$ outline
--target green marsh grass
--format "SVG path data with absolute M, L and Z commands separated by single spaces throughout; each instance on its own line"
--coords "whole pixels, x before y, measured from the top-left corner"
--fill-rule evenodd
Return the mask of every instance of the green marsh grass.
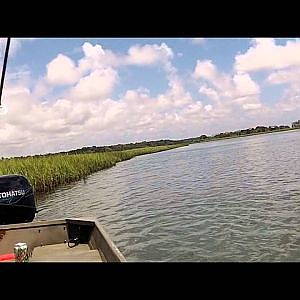
M 113 166 L 122 161 L 130 159 L 136 156 L 158 152 L 172 149 L 185 145 L 179 144 L 181 145 L 175 145 L 163 146 L 140 148 L 128 150 L 96 153 L 76 154 L 59 154 L 21 158 L 13 158 L 0 160 L 0 175 L 13 174 L 17 174 L 25 176 L 30 182 L 33 187 L 36 194 L 42 194 L 53 190 L 58 187 L 84 178 L 93 173 Z

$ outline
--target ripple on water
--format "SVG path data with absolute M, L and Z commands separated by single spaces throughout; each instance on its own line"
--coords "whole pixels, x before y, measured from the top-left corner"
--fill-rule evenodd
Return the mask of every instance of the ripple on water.
M 39 210 L 38 219 L 90 216 L 97 218 L 129 261 L 300 261 L 300 162 L 300 131 L 294 131 L 285 133 L 256 136 L 193 145 L 164 152 L 141 156 L 120 163 L 113 168 L 98 172 L 90 176 L 85 180 L 61 189 L 38 200 Z

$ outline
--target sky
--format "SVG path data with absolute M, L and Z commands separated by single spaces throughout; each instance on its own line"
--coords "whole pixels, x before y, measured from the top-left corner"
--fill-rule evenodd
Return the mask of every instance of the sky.
M 85 147 L 164 139 L 178 139 L 212 134 L 258 126 L 289 125 L 294 121 L 300 119 L 300 39 L 296 38 L 160 38 L 155 39 L 129 38 L 18 38 L 11 41 L 0 114 L 0 157 L 20 156 L 63 151 Z M 0 68 L 2 68 L 6 39 L 0 37 Z

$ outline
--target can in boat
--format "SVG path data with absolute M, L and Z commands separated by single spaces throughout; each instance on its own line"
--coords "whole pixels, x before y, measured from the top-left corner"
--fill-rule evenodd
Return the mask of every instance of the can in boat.
M 27 244 L 22 242 L 21 244 L 21 242 L 14 245 L 15 262 L 27 262 L 28 260 L 28 252 L 27 254 L 28 249 Z

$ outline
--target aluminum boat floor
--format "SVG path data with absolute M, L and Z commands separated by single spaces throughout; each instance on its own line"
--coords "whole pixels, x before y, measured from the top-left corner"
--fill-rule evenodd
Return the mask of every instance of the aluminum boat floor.
M 80 244 L 72 248 L 68 247 L 67 243 L 60 244 L 56 244 L 37 247 L 34 248 L 32 255 L 29 260 L 29 262 L 101 262 L 102 260 L 98 250 L 93 250 L 86 244 Z

